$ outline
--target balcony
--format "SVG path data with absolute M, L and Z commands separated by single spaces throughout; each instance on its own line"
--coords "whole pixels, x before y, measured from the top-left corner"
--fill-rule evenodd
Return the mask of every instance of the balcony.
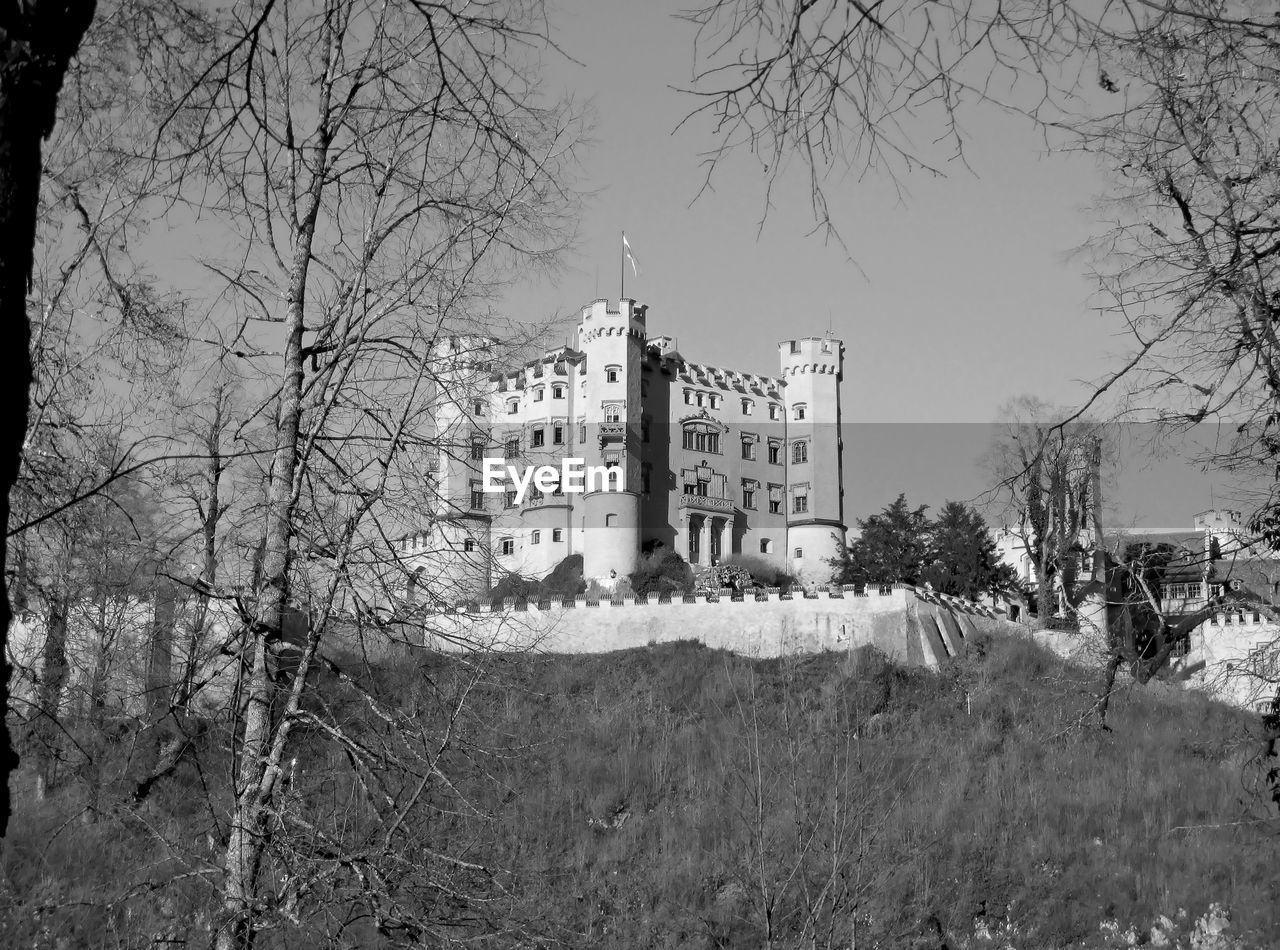
M 680 494 L 679 508 L 697 511 L 706 511 L 718 513 L 732 513 L 734 509 L 734 503 L 732 499 L 706 495 L 690 494 Z

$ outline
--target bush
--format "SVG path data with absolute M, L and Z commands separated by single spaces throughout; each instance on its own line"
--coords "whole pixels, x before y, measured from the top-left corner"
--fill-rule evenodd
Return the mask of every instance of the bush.
M 749 572 L 755 585 L 761 587 L 777 587 L 787 589 L 797 584 L 797 579 L 769 560 L 756 555 L 738 554 L 722 560 L 722 565 L 739 567 Z
M 657 550 L 642 556 L 638 570 L 629 576 L 632 589 L 637 596 L 644 596 L 650 593 L 681 595 L 692 593 L 694 588 L 694 573 L 689 564 L 678 554 L 673 552 Z
M 509 598 L 524 602 L 537 602 L 542 600 L 579 597 L 587 590 L 583 575 L 583 555 L 569 555 L 556 565 L 548 575 L 540 580 L 512 573 L 505 574 L 492 589 L 489 597 L 493 600 Z

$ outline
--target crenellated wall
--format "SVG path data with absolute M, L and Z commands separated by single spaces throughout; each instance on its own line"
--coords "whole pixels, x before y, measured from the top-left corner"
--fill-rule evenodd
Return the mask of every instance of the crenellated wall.
M 982 605 L 898 584 L 859 593 L 852 587 L 817 590 L 808 594 L 785 595 L 774 589 L 668 599 L 657 596 L 598 601 L 583 599 L 522 604 L 511 601 L 425 615 L 424 622 L 406 628 L 406 638 L 423 637 L 424 646 L 443 650 L 460 649 L 472 643 L 550 653 L 600 653 L 680 640 L 696 640 L 710 647 L 761 657 L 873 646 L 899 662 L 932 667 L 963 650 L 965 639 L 975 632 L 975 620 L 1003 620 L 1003 613 Z

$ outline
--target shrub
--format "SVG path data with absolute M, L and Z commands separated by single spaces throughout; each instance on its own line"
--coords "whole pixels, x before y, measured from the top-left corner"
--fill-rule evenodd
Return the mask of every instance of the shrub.
M 776 587 L 787 589 L 797 584 L 797 579 L 766 558 L 755 555 L 737 554 L 725 559 L 721 563 L 726 566 L 737 566 L 749 572 L 756 586 L 765 587 Z
M 638 570 L 629 576 L 632 589 L 637 596 L 643 596 L 653 592 L 685 595 L 693 592 L 694 587 L 694 573 L 689 564 L 677 553 L 658 550 L 642 556 Z

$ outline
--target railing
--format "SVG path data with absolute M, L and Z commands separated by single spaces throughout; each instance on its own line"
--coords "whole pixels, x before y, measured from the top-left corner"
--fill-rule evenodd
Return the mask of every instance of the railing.
M 734 508 L 733 499 L 693 494 L 681 494 L 679 508 L 694 508 L 720 512 L 732 512 Z

